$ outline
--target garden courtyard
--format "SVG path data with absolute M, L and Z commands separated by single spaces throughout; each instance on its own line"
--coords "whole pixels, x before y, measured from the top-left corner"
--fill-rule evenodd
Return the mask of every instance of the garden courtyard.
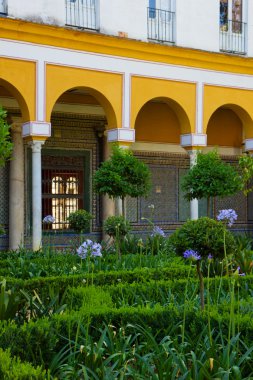
M 114 239 L 110 245 L 96 243 L 82 235 L 67 249 L 59 251 L 46 244 L 40 252 L 23 249 L 11 252 L 1 252 L 0 343 L 0 378 L 5 379 L 217 379 L 253 379 L 252 268 L 252 238 L 247 235 L 233 236 L 228 229 L 227 223 L 232 223 L 234 215 L 223 213 L 220 222 L 207 218 L 187 222 L 170 237 L 166 237 L 162 229 L 150 222 L 146 239 L 140 239 L 125 228 L 123 219 L 118 219 L 113 233 Z M 185 249 L 194 241 L 196 249 Z M 79 240 L 83 242 L 78 248 Z
M 70 231 L 68 245 L 56 247 L 57 232 L 53 227 L 56 222 L 54 215 L 43 216 L 43 238 L 38 251 L 22 244 L 17 250 L 0 250 L 0 378 L 8 380 L 21 379 L 79 379 L 110 380 L 118 379 L 147 380 L 187 379 L 191 380 L 212 379 L 253 379 L 253 303 L 252 299 L 253 263 L 253 238 L 251 232 L 239 232 L 233 229 L 238 216 L 233 209 L 222 209 L 214 216 L 212 205 L 213 198 L 231 196 L 239 191 L 246 193 L 252 190 L 249 182 L 253 175 L 253 165 L 251 156 L 240 156 L 238 168 L 223 162 L 216 150 L 205 154 L 198 153 L 195 162 L 183 177 L 182 186 L 186 199 L 194 206 L 196 199 L 207 199 L 207 216 L 189 219 L 172 232 L 164 231 L 155 220 L 155 205 L 148 205 L 149 215 L 143 219 L 142 233 L 134 231 L 126 216 L 126 197 L 134 198 L 147 196 L 151 185 L 151 176 L 147 166 L 127 150 L 114 146 L 110 158 L 102 163 L 93 176 L 94 191 L 101 196 L 107 195 L 120 203 L 118 215 L 109 216 L 103 223 L 103 240 L 94 239 L 89 231 L 93 215 L 81 208 L 69 214 L 66 223 Z M 4 124 L 5 138 L 3 147 L 2 166 L 10 156 L 12 147 Z M 0 233 L 5 234 L 3 227 Z

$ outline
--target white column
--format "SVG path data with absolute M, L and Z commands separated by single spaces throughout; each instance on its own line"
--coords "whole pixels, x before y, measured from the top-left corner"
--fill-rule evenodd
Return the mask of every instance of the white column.
M 42 192 L 41 169 L 41 148 L 45 141 L 34 140 L 28 143 L 32 149 L 32 247 L 34 251 L 40 250 L 42 243 Z
M 198 219 L 198 199 L 194 199 L 190 201 L 190 218 L 191 220 L 195 220 Z M 193 151 L 188 151 L 190 158 L 190 167 L 192 167 L 196 164 L 197 154 L 197 150 L 191 150 Z
M 9 191 L 9 249 L 14 250 L 18 249 L 19 247 L 23 245 L 24 231 L 24 156 L 23 139 L 21 133 L 21 124 L 13 124 L 11 127 L 11 133 L 13 145 L 12 159 L 10 160 Z

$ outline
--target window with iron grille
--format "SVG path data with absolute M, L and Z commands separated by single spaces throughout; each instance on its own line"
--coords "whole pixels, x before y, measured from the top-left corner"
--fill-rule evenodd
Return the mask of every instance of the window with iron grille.
M 42 157 L 42 208 L 43 218 L 47 215 L 52 215 L 55 219 L 55 221 L 50 228 L 55 230 L 59 230 L 68 228 L 67 218 L 71 212 L 77 211 L 79 209 L 87 208 L 87 194 L 89 191 L 89 182 L 87 178 L 87 173 L 85 169 L 85 157 L 80 156 L 60 155 L 48 155 L 44 154 Z
M 246 54 L 246 30 L 247 24 L 243 20 L 244 4 L 243 0 L 220 0 L 220 50 L 232 53 L 242 54 Z
M 174 22 L 175 12 L 172 11 L 172 0 L 149 0 L 149 5 L 147 14 L 147 18 L 148 38 L 151 40 L 174 43 L 175 42 L 174 35 Z
M 66 25 L 81 28 L 93 30 L 98 30 L 97 15 L 97 0 L 65 0 L 66 12 Z
M 6 15 L 7 13 L 7 0 L 0 0 L 0 15 Z

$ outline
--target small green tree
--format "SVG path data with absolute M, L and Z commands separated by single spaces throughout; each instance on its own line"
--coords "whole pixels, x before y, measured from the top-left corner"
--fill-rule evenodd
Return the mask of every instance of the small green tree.
M 200 152 L 197 155 L 197 162 L 188 172 L 183 178 L 182 189 L 185 193 L 184 197 L 188 200 L 207 198 L 207 215 L 210 215 L 210 197 L 224 197 L 233 195 L 244 188 L 238 171 L 231 165 L 222 161 L 216 149 L 205 154 Z
M 6 121 L 7 112 L 0 106 L 0 167 L 4 166 L 6 161 L 10 158 L 12 153 L 13 145 L 10 140 L 10 132 L 9 128 L 10 128 Z
M 103 195 L 107 194 L 111 198 L 122 198 L 122 204 L 123 214 L 125 217 L 125 199 L 127 195 L 134 198 L 148 195 L 151 185 L 151 176 L 150 171 L 146 164 L 137 159 L 130 150 L 123 149 L 115 145 L 114 144 L 111 157 L 106 161 L 102 163 L 99 169 L 94 173 L 94 188 L 97 193 Z
M 246 195 L 250 192 L 253 191 L 253 185 L 251 181 L 252 181 L 253 175 L 253 157 L 249 154 L 243 154 L 239 159 L 239 166 L 241 170 L 241 176 L 244 189 L 243 188 L 244 195 Z

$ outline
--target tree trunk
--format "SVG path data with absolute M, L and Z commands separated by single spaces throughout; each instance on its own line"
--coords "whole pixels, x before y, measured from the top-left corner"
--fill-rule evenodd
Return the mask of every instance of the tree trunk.
M 201 273 L 200 261 L 197 261 L 197 272 L 199 277 L 200 285 L 200 298 L 201 310 L 204 310 L 205 305 L 204 304 L 204 284 L 202 272 Z

